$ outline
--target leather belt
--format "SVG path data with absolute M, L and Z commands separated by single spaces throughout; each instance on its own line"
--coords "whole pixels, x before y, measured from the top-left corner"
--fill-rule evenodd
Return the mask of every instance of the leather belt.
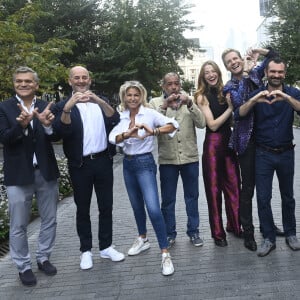
M 124 153 L 124 157 L 127 159 L 133 159 L 140 156 L 143 156 L 151 154 L 151 152 L 146 152 L 148 153 L 138 154 L 133 155 L 125 154 Z
M 38 164 L 34 164 L 33 167 L 35 169 L 39 169 L 39 165 Z
M 100 157 L 105 156 L 108 152 L 108 151 L 106 148 L 105 150 L 100 152 L 94 153 L 84 156 L 83 157 L 84 160 L 88 159 L 93 160 Z
M 285 146 L 279 147 L 274 148 L 259 144 L 256 146 L 268 152 L 275 154 L 280 154 L 289 150 L 293 149 L 295 146 L 294 144 L 290 144 Z

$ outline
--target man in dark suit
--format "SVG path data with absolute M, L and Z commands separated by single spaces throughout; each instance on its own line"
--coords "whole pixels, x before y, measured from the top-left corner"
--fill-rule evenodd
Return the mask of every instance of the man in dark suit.
M 74 196 L 74 200 L 77 208 L 76 217 L 77 232 L 80 240 L 80 249 L 81 253 L 80 264 L 80 268 L 83 270 L 91 269 L 93 265 L 92 256 L 92 238 L 90 214 L 90 209 L 93 187 L 95 190 L 99 212 L 98 237 L 100 253 L 101 258 L 108 258 L 114 261 L 121 261 L 125 259 L 124 255 L 116 250 L 111 246 L 112 242 L 112 218 L 113 196 L 113 156 L 116 152 L 115 147 L 108 142 L 108 136 L 113 126 L 119 122 L 119 115 L 107 102 L 90 91 L 91 79 L 88 70 L 80 66 L 75 66 L 70 70 L 69 79 L 69 83 L 72 88 L 73 92 L 70 98 L 56 104 L 53 111 L 56 117 L 54 125 L 55 129 L 63 138 L 63 148 L 68 161 L 69 172 L 73 186 Z
M 16 95 L 5 101 L 0 103 L 0 141 L 3 145 L 4 165 L 4 183 L 7 189 L 10 221 L 10 254 L 18 269 L 21 282 L 26 286 L 36 285 L 36 278 L 32 271 L 27 235 L 27 226 L 29 221 L 33 196 L 35 196 L 41 220 L 41 224 L 36 255 L 38 268 L 47 275 L 55 275 L 58 270 L 50 263 L 49 258 L 53 248 L 56 232 L 56 215 L 58 196 L 58 181 L 59 173 L 51 141 L 55 139 L 51 124 L 55 117 L 50 110 L 51 103 L 36 99 L 35 94 L 39 86 L 39 79 L 37 73 L 28 67 L 19 67 L 13 75 L 13 82 Z

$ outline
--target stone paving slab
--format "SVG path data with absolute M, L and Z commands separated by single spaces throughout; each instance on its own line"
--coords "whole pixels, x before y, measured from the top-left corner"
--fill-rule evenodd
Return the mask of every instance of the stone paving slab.
M 8 255 L 0 259 L 0 299 L 55 299 L 60 300 L 103 299 L 129 299 L 222 299 L 231 300 L 246 299 L 300 299 L 300 251 L 294 252 L 287 247 L 284 238 L 278 238 L 276 250 L 266 257 L 260 258 L 254 253 L 244 248 L 242 240 L 228 233 L 228 247 L 222 248 L 216 247 L 210 235 L 207 207 L 201 174 L 200 179 L 200 196 L 199 201 L 201 224 L 199 229 L 204 240 L 204 246 L 197 248 L 191 245 L 185 233 L 186 229 L 186 219 L 181 180 L 179 182 L 176 212 L 178 234 L 175 246 L 171 250 L 175 271 L 174 275 L 169 277 L 161 276 L 160 265 L 161 256 L 152 226 L 148 223 L 148 232 L 151 248 L 138 256 L 130 257 L 126 256 L 125 261 L 116 263 L 100 258 L 97 246 L 97 210 L 95 198 L 93 199 L 91 212 L 94 240 L 93 256 L 94 260 L 94 268 L 88 271 L 81 271 L 79 267 L 79 244 L 75 224 L 75 207 L 72 196 L 60 202 L 58 212 L 58 221 L 56 245 L 50 260 L 58 267 L 58 274 L 53 277 L 49 277 L 38 271 L 34 258 L 34 254 L 39 227 L 39 218 L 31 223 L 28 229 L 30 246 L 33 259 L 33 270 L 37 277 L 39 283 L 34 287 L 23 287 L 18 279 L 16 269 Z M 118 155 L 115 159 L 114 168 L 115 179 L 114 192 L 115 196 L 114 205 L 114 244 L 119 251 L 127 252 L 137 234 L 133 213 L 129 203 L 122 176 L 122 156 Z M 295 189 L 297 229 L 300 233 L 300 130 L 295 129 L 296 159 Z M 274 216 L 277 224 L 281 227 L 280 196 L 275 178 L 272 203 Z M 256 238 L 259 243 L 262 237 L 258 231 L 258 221 L 256 205 L 254 205 L 254 220 L 256 227 Z M 199 148 L 202 152 L 203 130 L 198 130 Z

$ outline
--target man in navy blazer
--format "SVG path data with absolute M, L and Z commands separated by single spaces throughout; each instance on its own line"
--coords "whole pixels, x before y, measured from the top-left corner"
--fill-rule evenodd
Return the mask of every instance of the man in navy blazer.
M 49 260 L 54 244 L 56 232 L 56 215 L 58 196 L 58 182 L 59 172 L 51 141 L 58 139 L 53 133 L 52 124 L 54 117 L 50 109 L 51 104 L 36 98 L 35 94 L 39 86 L 39 79 L 37 73 L 28 67 L 19 67 L 13 75 L 13 82 L 16 95 L 7 100 L 0 103 L 0 141 L 3 145 L 4 167 L 4 181 L 7 191 L 10 221 L 10 254 L 18 269 L 21 282 L 26 286 L 36 285 L 36 278 L 32 271 L 27 235 L 27 227 L 30 217 L 32 200 L 35 195 L 41 220 L 40 233 L 38 239 L 38 247 L 36 253 L 36 258 L 39 269 L 48 275 L 55 275 L 57 271 Z
M 73 92 L 69 99 L 57 103 L 53 110 L 56 117 L 54 125 L 56 131 L 60 134 L 63 139 L 63 148 L 68 161 L 69 172 L 73 186 L 74 200 L 77 208 L 76 215 L 76 223 L 77 231 L 80 241 L 80 249 L 81 253 L 80 262 L 80 268 L 83 270 L 91 269 L 93 265 L 92 256 L 92 236 L 90 214 L 90 208 L 93 189 L 95 190 L 99 212 L 98 229 L 98 238 L 100 254 L 101 258 L 108 258 L 114 261 L 120 261 L 124 260 L 125 256 L 112 247 L 112 219 L 113 197 L 113 156 L 116 152 L 115 147 L 108 142 L 108 135 L 112 128 L 119 122 L 120 116 L 103 98 L 96 95 L 90 90 L 91 78 L 87 69 L 80 66 L 75 66 L 70 70 L 69 79 L 69 84 L 72 88 Z

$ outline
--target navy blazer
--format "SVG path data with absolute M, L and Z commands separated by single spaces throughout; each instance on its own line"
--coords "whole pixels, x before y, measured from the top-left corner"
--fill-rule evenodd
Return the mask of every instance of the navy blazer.
M 33 118 L 33 128 L 29 124 L 27 136 L 24 134 L 24 130 L 20 124 L 16 120 L 20 113 L 20 108 L 16 105 L 19 103 L 16 97 L 13 97 L 0 103 L 0 141 L 3 145 L 4 169 L 4 184 L 8 186 L 13 185 L 24 185 L 33 184 L 34 180 L 33 154 L 35 153 L 38 165 L 42 175 L 47 181 L 56 180 L 59 176 L 59 172 L 54 152 L 52 145 L 52 141 L 58 140 L 58 137 L 54 135 L 47 135 L 43 126 L 37 118 Z M 44 110 L 48 103 L 37 99 L 35 105 L 41 113 Z
M 56 104 L 52 110 L 55 115 L 55 121 L 53 125 L 56 132 L 60 135 L 63 140 L 63 149 L 66 157 L 67 157 L 69 165 L 76 167 L 80 167 L 83 162 L 83 126 L 82 121 L 79 110 L 76 105 L 72 108 L 70 118 L 71 116 L 71 124 L 65 124 L 61 122 L 61 114 L 66 102 L 70 99 L 68 99 L 61 101 Z M 107 117 L 102 109 L 102 112 L 105 124 L 107 141 L 108 147 L 108 152 L 111 159 L 116 153 L 116 149 L 115 145 L 110 144 L 108 140 L 109 133 L 115 125 L 119 123 L 120 117 L 119 113 L 115 111 L 115 112 L 111 117 Z M 101 97 L 101 99 L 108 100 L 102 97 Z

